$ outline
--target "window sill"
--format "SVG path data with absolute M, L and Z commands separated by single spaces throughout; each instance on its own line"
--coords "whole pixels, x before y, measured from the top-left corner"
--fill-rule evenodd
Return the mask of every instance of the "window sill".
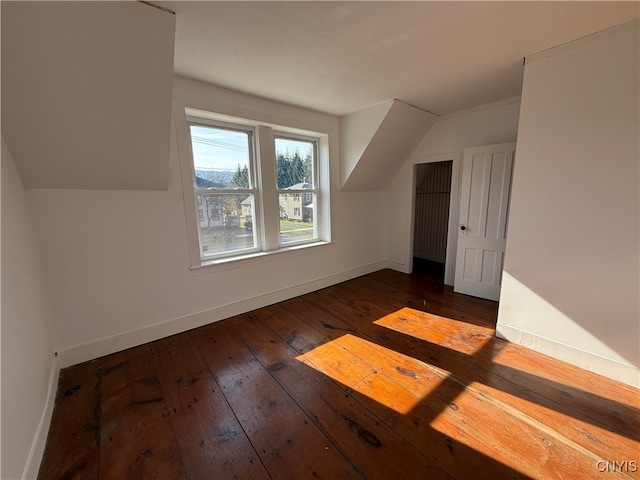
M 312 243 L 288 246 L 269 252 L 254 252 L 242 255 L 217 259 L 204 262 L 200 265 L 190 267 L 193 276 L 204 275 L 248 266 L 282 259 L 292 257 L 314 253 L 321 249 L 329 247 L 333 243 L 325 241 L 320 241 Z

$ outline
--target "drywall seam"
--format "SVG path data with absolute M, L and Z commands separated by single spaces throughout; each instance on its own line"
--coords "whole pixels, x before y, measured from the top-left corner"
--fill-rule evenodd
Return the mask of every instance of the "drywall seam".
M 499 107 L 516 103 L 521 101 L 521 96 L 519 95 L 500 100 L 480 105 L 457 111 L 441 115 L 438 117 L 438 121 L 442 121 L 462 116 L 493 109 Z
M 608 38 L 612 36 L 616 35 L 637 29 L 640 25 L 640 19 L 634 19 L 634 20 L 597 32 L 579 38 L 530 55 L 525 58 L 525 65 L 559 54 L 563 53 L 576 48 Z
M 152 341 L 192 329 L 243 313 L 277 303 L 349 280 L 387 267 L 387 262 L 384 260 L 301 284 L 297 286 L 285 288 L 254 297 L 220 306 L 204 311 L 158 323 L 138 329 L 68 348 L 57 353 L 61 369 Z

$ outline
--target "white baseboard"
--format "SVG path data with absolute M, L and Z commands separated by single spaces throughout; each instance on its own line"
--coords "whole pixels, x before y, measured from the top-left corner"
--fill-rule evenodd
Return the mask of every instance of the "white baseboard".
M 227 304 L 208 310 L 147 326 L 142 328 L 79 345 L 58 352 L 59 368 L 63 368 L 163 338 L 259 308 L 260 308 L 340 283 L 387 267 L 387 261 L 378 262 L 335 274 L 298 285 L 275 291 L 258 296 Z
M 29 452 L 23 473 L 22 478 L 28 480 L 37 478 L 41 462 L 43 457 L 54 407 L 57 389 L 60 367 L 58 359 L 54 357 L 51 369 L 47 396 L 42 415 L 34 436 L 31 448 Z
M 498 324 L 495 331 L 498 337 L 534 350 L 546 355 L 617 381 L 621 382 L 636 388 L 640 388 L 640 370 L 635 366 L 590 353 L 562 343 L 524 331 L 508 325 Z
M 391 261 L 387 261 L 386 264 L 386 268 L 387 268 L 403 273 L 410 274 L 412 271 L 412 265 L 409 265 L 401 263 Z

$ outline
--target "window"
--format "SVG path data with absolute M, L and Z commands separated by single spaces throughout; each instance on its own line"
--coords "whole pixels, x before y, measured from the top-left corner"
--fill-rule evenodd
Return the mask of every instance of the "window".
M 201 219 L 198 226 L 201 255 L 202 259 L 251 251 L 257 249 L 257 243 L 252 225 L 252 216 L 255 209 L 255 192 L 252 179 L 254 169 L 252 131 L 189 122 L 189 130 L 192 152 L 194 196 Z
M 197 237 L 200 265 L 284 250 L 295 247 L 315 244 L 328 241 L 328 224 L 324 210 L 329 210 L 323 198 L 323 185 L 320 165 L 321 137 L 310 132 L 288 131 L 281 127 L 224 122 L 209 118 L 188 115 L 186 119 L 190 158 L 190 168 Z
M 317 193 L 316 154 L 317 142 L 313 140 L 306 140 L 281 136 L 276 136 L 274 140 L 276 160 L 277 184 L 279 199 L 280 211 L 285 213 L 280 216 L 280 245 L 293 244 L 312 240 L 317 238 L 317 221 L 314 213 Z

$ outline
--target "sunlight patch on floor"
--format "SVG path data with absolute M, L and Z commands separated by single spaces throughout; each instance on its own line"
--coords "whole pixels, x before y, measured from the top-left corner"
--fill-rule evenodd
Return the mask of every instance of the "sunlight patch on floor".
M 407 414 L 436 388 L 448 373 L 411 357 L 350 334 L 345 335 L 321 345 L 296 358 L 303 363 L 321 372 L 348 387 L 402 414 Z
M 465 324 L 458 321 L 406 307 L 374 321 L 375 324 L 415 338 L 445 347 L 465 354 L 473 355 L 492 339 L 493 331 L 489 328 Z
M 494 338 L 494 330 L 454 320 L 405 307 L 375 320 L 372 324 L 383 328 L 371 330 L 374 341 L 362 339 L 354 331 L 328 341 L 297 357 L 300 361 L 353 390 L 353 397 L 367 405 L 368 398 L 406 417 L 416 427 L 436 431 L 449 440 L 449 451 L 462 455 L 472 452 L 474 456 L 487 462 L 488 468 L 497 463 L 523 475 L 538 470 L 542 461 L 551 470 L 564 469 L 567 456 L 580 459 L 579 478 L 589 478 L 587 461 L 594 460 L 592 451 L 573 437 L 572 429 L 580 433 L 589 419 L 554 406 L 554 401 L 543 397 L 547 391 L 551 399 L 575 396 L 576 402 L 584 401 L 585 406 L 595 403 L 589 388 L 579 388 L 572 383 L 593 381 L 592 377 L 573 381 L 564 364 L 550 362 L 545 370 L 540 368 L 542 356 Z M 589 427 L 612 445 L 623 445 L 625 451 L 633 451 L 635 440 L 594 425 Z M 511 446 L 518 444 L 527 445 L 527 456 L 513 456 Z M 530 396 L 538 390 L 541 397 L 539 404 Z M 560 422 L 548 423 L 547 417 L 560 418 Z

